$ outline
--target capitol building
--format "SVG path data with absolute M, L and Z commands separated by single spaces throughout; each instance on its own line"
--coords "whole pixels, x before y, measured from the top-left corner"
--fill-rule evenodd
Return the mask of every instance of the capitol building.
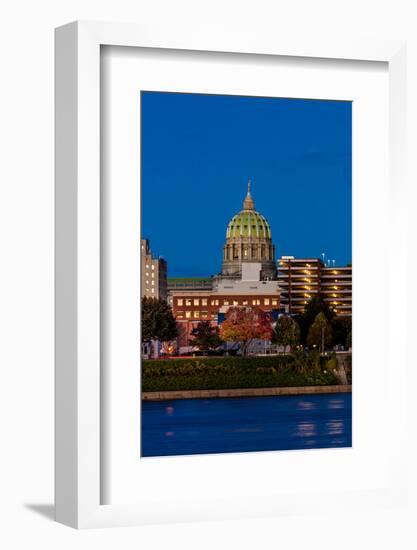
M 272 314 L 277 314 L 280 306 L 280 291 L 278 282 L 275 255 L 275 247 L 272 241 L 271 229 L 267 220 L 262 214 L 255 210 L 255 206 L 248 181 L 248 189 L 241 210 L 233 216 L 227 226 L 222 257 L 222 268 L 219 274 L 210 278 L 169 279 L 169 299 L 175 318 L 182 327 L 183 341 L 181 345 L 185 345 L 191 331 L 200 320 L 209 320 L 214 324 L 220 322 L 231 306 L 248 306 L 257 307 Z
M 352 317 L 352 268 L 350 264 L 344 267 L 337 267 L 317 257 L 299 258 L 292 256 L 282 256 L 276 260 L 271 228 L 266 217 L 255 209 L 255 202 L 251 192 L 251 184 L 249 180 L 241 209 L 231 217 L 229 223 L 225 224 L 225 242 L 218 255 L 221 260 L 221 271 L 215 276 L 205 277 L 167 278 L 167 265 L 162 258 L 154 259 L 150 252 L 148 240 L 142 241 L 142 295 L 167 298 L 180 329 L 179 349 L 187 347 L 191 331 L 202 320 L 209 321 L 214 325 L 221 323 L 230 307 L 237 306 L 250 306 L 259 308 L 269 313 L 274 320 L 281 314 L 297 315 L 302 312 L 312 296 L 320 294 L 339 317 Z M 165 278 L 164 284 L 159 280 Z

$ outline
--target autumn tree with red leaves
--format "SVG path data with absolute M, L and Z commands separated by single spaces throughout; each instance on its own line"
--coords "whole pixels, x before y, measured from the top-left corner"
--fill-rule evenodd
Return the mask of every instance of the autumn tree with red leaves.
M 243 355 L 246 355 L 251 342 L 256 339 L 266 340 L 270 340 L 273 334 L 271 323 L 271 319 L 270 315 L 259 308 L 249 307 L 230 307 L 227 313 L 225 321 L 220 325 L 220 336 L 222 340 L 232 342 L 240 343 Z

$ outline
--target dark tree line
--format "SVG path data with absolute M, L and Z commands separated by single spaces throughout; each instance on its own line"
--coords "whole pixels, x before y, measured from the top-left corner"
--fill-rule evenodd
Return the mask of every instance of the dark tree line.
M 305 312 L 294 317 L 300 328 L 300 343 L 303 345 L 309 345 L 309 333 L 312 326 L 320 314 L 322 314 L 316 325 L 317 330 L 321 329 L 323 326 L 327 326 L 326 345 L 340 345 L 347 347 L 351 347 L 351 339 L 352 323 L 350 318 L 344 318 L 338 317 L 332 308 L 325 302 L 320 294 L 312 297 L 306 305 Z

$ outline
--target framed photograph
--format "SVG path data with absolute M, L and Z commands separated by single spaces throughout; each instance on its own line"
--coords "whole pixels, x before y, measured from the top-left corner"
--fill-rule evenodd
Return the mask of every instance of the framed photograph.
M 406 499 L 405 440 L 406 408 L 405 301 L 398 300 L 398 289 L 406 286 L 404 236 L 405 44 L 386 41 L 294 42 L 219 29 L 215 35 L 208 29 L 167 29 L 105 23 L 74 23 L 56 29 L 56 519 L 76 528 L 163 522 L 266 516 L 338 507 L 342 510 L 402 505 Z

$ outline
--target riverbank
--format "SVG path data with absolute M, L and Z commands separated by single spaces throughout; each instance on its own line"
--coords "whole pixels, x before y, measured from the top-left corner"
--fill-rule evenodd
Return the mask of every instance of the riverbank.
M 253 388 L 229 389 L 191 390 L 169 391 L 142 392 L 142 400 L 147 401 L 173 400 L 178 399 L 224 398 L 225 397 L 250 397 L 273 396 L 298 395 L 324 394 L 351 393 L 352 389 L 352 385 L 337 385 L 325 386 L 320 386 L 281 387 Z

